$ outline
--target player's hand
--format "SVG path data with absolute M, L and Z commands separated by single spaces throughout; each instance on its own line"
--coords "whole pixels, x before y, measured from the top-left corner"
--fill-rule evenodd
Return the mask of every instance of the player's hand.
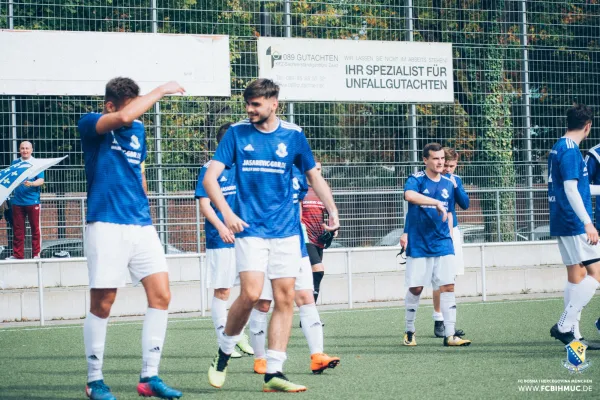
M 224 215 L 224 222 L 228 229 L 234 233 L 238 233 L 243 232 L 245 227 L 246 228 L 250 226 L 240 218 L 233 212 L 227 215 Z
M 442 202 L 440 202 L 436 205 L 436 209 L 438 210 L 438 215 L 442 216 L 442 221 L 445 222 L 447 221 L 447 211 L 445 207 Z
M 406 250 L 407 247 L 408 237 L 407 233 L 403 233 L 400 238 L 400 242 L 399 243 L 402 248 Z
M 163 91 L 165 95 L 174 94 L 184 94 L 185 90 L 180 84 L 175 81 L 171 81 L 167 83 L 162 85 L 161 88 Z
M 449 178 L 452 183 L 453 183 L 454 187 L 455 188 L 459 187 L 458 186 L 454 175 L 452 174 L 451 173 Z
M 34 186 L 32 182 L 25 180 L 27 181 L 24 181 L 23 185 L 27 187 L 32 187 Z
M 227 227 L 223 226 L 222 228 L 218 230 L 219 235 L 221 239 L 224 243 L 233 244 L 235 240 L 235 237 L 233 232 L 229 229 Z
M 588 243 L 592 245 L 594 245 L 598 244 L 599 238 L 598 232 L 592 223 L 591 222 L 585 225 L 585 230 L 587 237 Z
M 340 228 L 339 217 L 336 213 L 330 213 L 329 215 L 329 219 L 328 224 L 322 224 L 323 228 L 328 231 L 335 231 L 339 229 Z

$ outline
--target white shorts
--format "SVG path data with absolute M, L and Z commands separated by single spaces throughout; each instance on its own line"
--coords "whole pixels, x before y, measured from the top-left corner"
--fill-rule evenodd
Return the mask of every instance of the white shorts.
M 300 273 L 295 282 L 295 291 L 307 290 L 314 291 L 314 288 L 312 272 L 312 268 L 309 257 L 303 257 L 301 263 L 302 265 Z M 266 300 L 273 301 L 273 293 L 272 288 L 271 281 L 267 279 L 264 280 L 263 289 L 260 298 L 262 300 Z
M 456 275 L 464 275 L 464 266 L 463 249 L 462 247 L 463 243 L 462 239 L 462 235 L 458 227 L 453 227 L 453 242 L 455 255 L 454 256 L 456 265 L 455 269 Z
M 285 238 L 280 238 L 268 239 L 253 237 L 236 238 L 235 243 L 235 249 L 237 273 L 249 271 L 257 271 L 265 273 L 265 279 L 295 278 L 299 275 L 301 255 L 300 248 L 300 239 L 298 235 Z
M 449 255 L 438 257 L 429 257 L 417 258 L 407 257 L 405 277 L 405 285 L 407 288 L 416 287 L 432 287 L 435 291 L 441 286 L 455 283 L 455 270 L 456 264 L 454 259 L 454 255 Z
M 87 224 L 85 240 L 89 277 L 90 288 L 120 288 L 126 285 L 128 272 L 133 284 L 137 284 L 144 278 L 150 275 L 161 272 L 169 272 L 162 244 L 153 225 L 144 226 L 116 224 L 101 222 Z
M 560 253 L 564 264 L 568 266 L 571 265 L 581 264 L 583 262 L 596 259 L 600 259 L 600 244 L 596 245 L 590 245 L 587 241 L 587 234 L 579 234 L 581 235 L 569 236 L 562 236 L 558 237 L 558 244 Z
M 206 287 L 209 289 L 229 289 L 233 287 L 237 277 L 236 268 L 235 248 L 231 247 L 232 248 L 208 249 L 206 251 L 207 277 L 206 282 Z

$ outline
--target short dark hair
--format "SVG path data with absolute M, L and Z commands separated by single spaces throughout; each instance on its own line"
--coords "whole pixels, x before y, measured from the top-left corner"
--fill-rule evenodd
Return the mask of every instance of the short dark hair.
M 136 82 L 129 78 L 121 77 L 117 77 L 112 79 L 107 83 L 105 91 L 105 102 L 111 101 L 116 107 L 120 107 L 125 100 L 135 98 L 139 96 L 140 89 Z
M 271 98 L 273 97 L 278 98 L 280 88 L 275 82 L 269 79 L 264 78 L 260 78 L 250 83 L 243 92 L 244 100 L 247 101 L 250 99 L 260 97 Z
M 567 130 L 579 130 L 584 128 L 586 124 L 592 121 L 593 117 L 593 112 L 591 108 L 583 104 L 576 104 L 568 109 L 567 114 Z
M 220 126 L 217 131 L 216 137 L 217 143 L 221 143 L 220 142 L 229 128 L 231 127 L 232 123 L 231 121 Z
M 426 144 L 423 150 L 422 154 L 423 158 L 429 158 L 430 154 L 430 152 L 437 152 L 443 150 L 443 148 L 441 144 L 435 142 Z

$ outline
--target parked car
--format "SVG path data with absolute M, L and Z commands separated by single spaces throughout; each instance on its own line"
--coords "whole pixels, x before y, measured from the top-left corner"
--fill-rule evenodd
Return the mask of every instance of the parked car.
M 59 258 L 80 257 L 84 256 L 82 239 L 78 238 L 64 238 L 66 239 L 48 240 L 42 240 L 40 258 Z M 169 244 L 168 243 L 166 251 L 167 254 L 180 254 L 185 252 L 183 251 Z M 0 260 L 4 260 L 9 256 L 8 249 L 3 246 L 0 246 Z

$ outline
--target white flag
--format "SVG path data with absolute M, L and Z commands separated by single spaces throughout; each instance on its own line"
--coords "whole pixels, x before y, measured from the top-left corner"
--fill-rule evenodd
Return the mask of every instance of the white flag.
M 20 161 L 3 170 L 0 171 L 0 204 L 4 202 L 16 188 L 26 180 L 55 165 L 64 160 L 67 156 L 47 159 L 37 158 L 31 158 L 26 161 Z

